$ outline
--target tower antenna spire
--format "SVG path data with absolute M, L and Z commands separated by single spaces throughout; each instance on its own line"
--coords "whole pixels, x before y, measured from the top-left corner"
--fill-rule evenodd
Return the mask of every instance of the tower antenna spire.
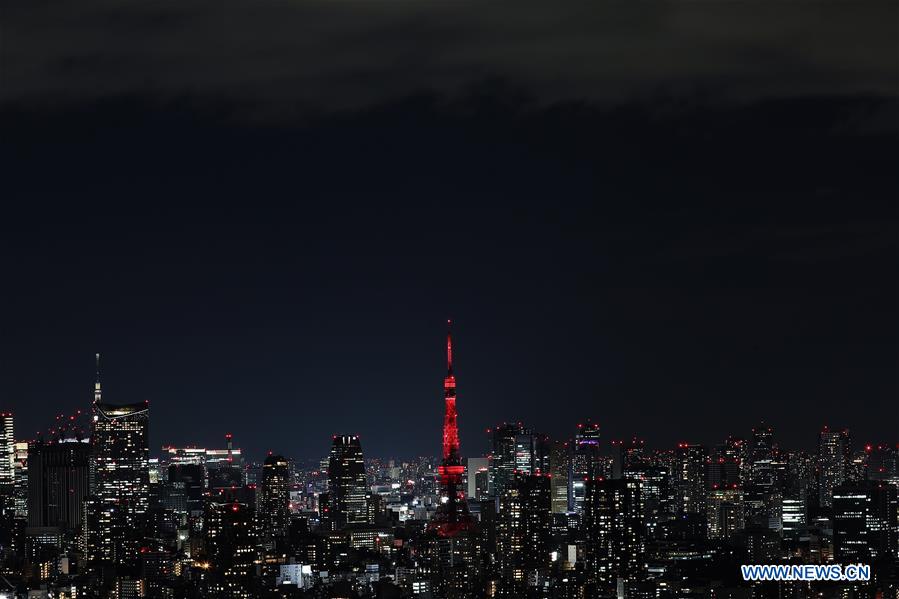
M 95 353 L 96 363 L 96 375 L 94 391 L 94 403 L 97 404 L 101 402 L 102 394 L 101 390 L 100 369 L 100 353 Z
M 447 357 L 447 367 L 448 375 L 452 375 L 453 371 L 452 337 L 452 320 L 448 318 L 447 323 L 447 343 L 446 347 Z

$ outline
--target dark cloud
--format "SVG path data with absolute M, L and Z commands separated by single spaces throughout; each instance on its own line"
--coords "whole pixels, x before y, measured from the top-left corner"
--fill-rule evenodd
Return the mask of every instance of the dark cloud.
M 7 101 L 85 99 L 134 94 L 157 98 L 204 96 L 277 104 L 298 102 L 327 107 L 353 107 L 426 90 L 453 94 L 482 79 L 501 79 L 547 102 L 563 99 L 613 100 L 650 94 L 707 94 L 743 99 L 777 95 L 852 93 L 896 94 L 897 88 L 897 27 L 899 8 L 895 2 L 870 0 L 859 2 L 804 1 L 566 2 L 508 2 L 263 0 L 258 2 L 169 2 L 90 0 L 83 2 L 5 3 L 2 98 Z

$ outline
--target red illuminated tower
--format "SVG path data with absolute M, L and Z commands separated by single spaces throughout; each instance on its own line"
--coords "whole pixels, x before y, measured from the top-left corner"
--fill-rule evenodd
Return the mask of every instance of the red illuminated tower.
M 444 380 L 445 413 L 443 431 L 443 456 L 442 463 L 438 470 L 440 476 L 442 503 L 431 525 L 440 536 L 454 536 L 461 531 L 471 529 L 473 522 L 469 514 L 462 489 L 462 480 L 464 469 L 459 453 L 459 443 L 456 401 L 456 388 L 453 365 L 451 321 L 447 320 L 448 328 L 446 345 L 447 357 L 447 374 Z

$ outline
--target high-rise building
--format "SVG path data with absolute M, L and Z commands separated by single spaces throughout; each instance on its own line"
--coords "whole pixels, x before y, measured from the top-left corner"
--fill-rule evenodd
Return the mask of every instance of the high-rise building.
M 328 491 L 327 504 L 323 510 L 322 519 L 331 530 L 339 530 L 350 524 L 363 524 L 368 522 L 368 513 L 366 501 L 368 493 L 365 469 L 360 439 L 357 435 L 334 435 L 328 465 Z
M 12 518 L 15 514 L 15 449 L 14 418 L 12 413 L 4 412 L 0 414 L 0 516 Z
M 641 579 L 645 572 L 644 512 L 639 481 L 631 479 L 592 479 L 587 481 L 583 517 L 587 540 L 585 549 L 588 576 L 593 583 L 604 586 L 615 585 L 619 578 L 633 581 Z
M 747 450 L 749 480 L 746 484 L 771 486 L 775 481 L 774 463 L 776 451 L 773 428 L 763 422 L 752 429 L 752 433 Z
M 570 466 L 570 455 L 568 443 L 563 441 L 554 441 L 551 446 L 550 455 L 551 492 L 552 496 L 552 512 L 556 514 L 562 514 L 568 511 L 568 507 L 569 499 L 568 494 L 569 490 L 568 477 Z
M 279 455 L 269 455 L 263 464 L 261 485 L 257 494 L 257 515 L 259 522 L 261 539 L 268 547 L 273 547 L 275 542 L 286 537 L 290 521 L 290 473 L 287 459 Z
M 612 440 L 610 444 L 612 448 L 612 478 L 622 478 L 624 470 L 636 470 L 647 464 L 648 460 L 645 449 L 645 440 L 633 436 L 630 441 Z
M 785 540 L 794 542 L 798 542 L 807 537 L 808 524 L 807 509 L 804 497 L 784 497 L 782 501 L 782 535 Z
M 525 596 L 526 586 L 538 586 L 540 581 L 545 579 L 550 560 L 552 525 L 550 476 L 538 474 L 517 473 L 512 482 L 501 497 L 496 530 L 497 555 L 500 563 L 502 596 L 515 597 Z
M 647 538 L 655 538 L 660 524 L 665 521 L 669 520 L 673 507 L 673 503 L 671 484 L 671 477 L 669 469 L 661 465 L 648 465 L 644 463 L 625 469 L 622 475 L 624 479 L 639 481 Z
M 136 559 L 142 538 L 145 518 L 149 508 L 149 403 L 145 402 L 121 405 L 102 402 L 99 376 L 95 386 L 95 400 L 92 407 L 93 429 L 91 439 L 93 458 L 94 493 L 97 501 L 88 503 L 89 508 L 98 511 L 86 519 L 87 526 L 93 525 L 99 528 L 87 529 L 88 556 L 103 561 L 121 563 Z
M 36 441 L 30 445 L 28 456 L 29 473 L 28 482 L 28 527 L 57 527 L 63 531 L 79 531 L 82 523 L 84 499 L 89 495 L 89 474 L 91 455 L 91 445 L 87 442 L 74 439 L 49 442 Z
M 602 466 L 600 451 L 600 432 L 599 425 L 588 419 L 585 423 L 578 424 L 576 433 L 570 447 L 571 451 L 570 468 L 568 479 L 569 489 L 568 488 L 569 511 L 582 513 L 587 480 L 607 475 Z
M 15 445 L 15 461 L 14 476 L 15 498 L 15 513 L 16 517 L 26 519 L 28 514 L 28 461 L 29 443 L 26 441 L 18 441 Z
M 207 486 L 211 489 L 227 489 L 244 485 L 244 462 L 241 449 L 233 446 L 233 436 L 230 432 L 225 437 L 225 448 L 214 449 L 201 447 L 179 447 L 171 445 L 166 445 L 161 448 L 171 464 L 194 464 L 203 466 L 207 480 Z M 248 481 L 255 483 L 259 481 Z
M 477 457 L 475 458 L 468 458 L 466 462 L 467 482 L 467 497 L 474 499 L 483 499 L 488 494 L 489 476 L 489 458 L 485 457 Z M 478 477 L 482 472 L 480 485 Z
M 743 530 L 745 525 L 743 499 L 743 492 L 735 485 L 728 488 L 714 488 L 709 492 L 707 500 L 707 529 L 708 539 L 729 540 L 735 537 L 738 532 Z
M 681 443 L 677 445 L 676 458 L 676 465 L 677 469 L 676 484 L 678 502 L 677 506 L 679 514 L 701 514 L 704 518 L 706 514 L 706 476 L 707 452 L 704 446 L 693 444 Z
M 707 462 L 706 471 L 706 481 L 708 489 L 723 489 L 736 487 L 743 487 L 744 474 L 741 448 L 742 442 L 729 438 L 725 443 L 714 447 Z M 770 460 L 766 463 L 771 464 Z
M 899 512 L 896 488 L 891 485 L 877 481 L 863 481 L 835 487 L 832 498 L 834 547 L 834 556 L 836 560 L 845 563 L 869 563 L 899 558 Z
M 848 479 L 849 462 L 851 454 L 851 442 L 849 430 L 832 430 L 825 426 L 819 435 L 818 452 L 818 473 L 819 505 L 823 507 L 831 507 L 833 494 L 835 488 L 845 483 Z
M 233 501 L 220 502 L 211 500 L 206 503 L 204 519 L 204 537 L 208 562 L 201 563 L 201 567 L 209 572 L 208 596 L 248 599 L 258 596 L 254 576 L 259 555 L 258 548 L 257 525 L 253 508 L 250 504 Z
M 865 450 L 868 455 L 866 466 L 867 478 L 871 480 L 877 480 L 888 481 L 899 487 L 899 445 L 881 444 L 874 445 L 866 445 Z
M 164 495 L 166 507 L 176 512 L 196 518 L 202 517 L 205 506 L 205 497 L 206 491 L 205 470 L 202 464 L 196 463 L 176 463 L 169 464 L 167 471 L 167 480 L 164 485 Z
M 491 446 L 491 481 L 492 487 L 491 491 L 496 497 L 501 496 L 514 478 L 514 474 L 518 467 L 517 462 L 519 458 L 517 447 L 519 437 L 523 438 L 531 432 L 520 423 L 504 423 L 488 430 Z

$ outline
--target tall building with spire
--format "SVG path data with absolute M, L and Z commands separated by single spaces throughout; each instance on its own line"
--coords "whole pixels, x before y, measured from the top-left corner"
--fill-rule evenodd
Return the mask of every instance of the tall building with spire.
M 97 358 L 97 371 L 92 408 L 92 446 L 91 485 L 94 497 L 85 502 L 85 540 L 89 560 L 122 563 L 136 558 L 149 505 L 149 402 L 117 405 L 102 401 L 98 353 Z
M 429 526 L 424 552 L 429 562 L 428 567 L 432 580 L 432 590 L 435 595 L 449 599 L 459 599 L 471 597 L 479 582 L 478 562 L 479 554 L 477 532 L 474 520 L 469 512 L 462 485 L 464 465 L 460 456 L 456 399 L 456 382 L 453 367 L 453 344 L 451 328 L 451 321 L 447 321 L 448 327 L 446 342 L 447 374 L 444 380 L 444 393 L 445 411 L 443 429 L 443 458 L 438 470 L 440 482 L 440 502 L 436 513 Z
M 441 490 L 441 504 L 434 521 L 433 526 L 440 536 L 451 537 L 462 531 L 472 527 L 473 521 L 468 511 L 461 482 L 465 468 L 460 456 L 456 400 L 456 382 L 453 369 L 452 321 L 447 320 L 448 327 L 446 343 L 447 374 L 444 380 L 444 391 L 445 411 L 443 427 L 443 442 L 442 463 L 438 468 Z

